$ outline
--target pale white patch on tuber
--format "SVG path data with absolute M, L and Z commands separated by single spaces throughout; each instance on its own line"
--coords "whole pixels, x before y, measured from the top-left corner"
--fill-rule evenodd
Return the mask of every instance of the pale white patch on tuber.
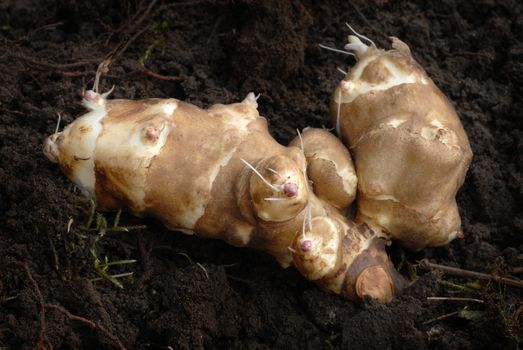
M 395 118 L 390 120 L 387 123 L 387 125 L 392 126 L 390 127 L 396 128 L 403 124 L 406 120 L 406 119 Z
M 144 125 L 131 122 L 121 122 L 115 127 L 108 129 L 104 129 L 104 132 L 100 134 L 96 140 L 98 146 L 96 150 L 97 158 L 111 162 L 115 168 L 134 167 L 136 170 L 132 176 L 128 176 L 128 184 L 124 185 L 128 197 L 134 204 L 133 211 L 142 211 L 145 207 L 145 189 L 141 185 L 145 180 L 146 176 L 146 172 L 142 170 L 148 168 L 153 158 L 160 153 L 168 138 L 174 123 L 170 123 L 168 119 L 160 123 L 155 123 L 151 122 Z M 175 102 L 167 102 L 157 106 L 159 112 L 171 115 L 175 108 Z M 190 217 L 195 216 L 191 213 Z M 185 226 L 191 228 L 194 226 Z
M 172 115 L 174 111 L 177 107 L 177 103 L 175 102 L 168 102 L 170 103 L 165 103 L 162 108 L 164 113 L 168 115 Z
M 62 132 L 55 133 L 44 142 L 44 152 L 48 158 L 52 161 L 60 163 L 68 176 L 79 188 L 84 194 L 91 198 L 95 198 L 94 154 L 96 146 L 96 142 L 102 128 L 101 121 L 106 115 L 104 104 L 100 104 L 86 114 L 81 117 L 72 125 L 67 126 Z M 67 142 L 73 138 L 75 142 Z
M 384 68 L 389 74 L 388 78 L 379 83 L 370 83 L 360 78 L 365 70 L 365 68 L 375 60 L 377 56 L 372 57 L 363 59 L 358 67 L 349 73 L 351 76 L 350 81 L 342 81 L 340 84 L 340 93 L 335 99 L 336 103 L 349 103 L 356 99 L 358 96 L 375 91 L 383 91 L 404 84 L 412 84 L 416 83 L 425 84 L 428 82 L 423 77 L 416 72 L 407 72 L 399 68 L 392 62 L 383 58 L 381 63 Z

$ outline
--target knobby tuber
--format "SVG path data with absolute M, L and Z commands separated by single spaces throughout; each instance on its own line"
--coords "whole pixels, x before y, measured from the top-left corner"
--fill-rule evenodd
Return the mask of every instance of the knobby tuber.
M 161 220 L 168 228 L 204 237 L 220 239 L 236 246 L 249 246 L 268 252 L 284 267 L 292 264 L 306 277 L 325 289 L 353 300 L 370 297 L 387 302 L 402 288 L 402 279 L 394 269 L 384 249 L 385 243 L 367 225 L 351 223 L 342 213 L 355 198 L 357 182 L 351 158 L 343 144 L 327 131 L 308 128 L 287 147 L 280 145 L 270 136 L 265 119 L 258 114 L 256 97 L 251 92 L 243 102 L 229 105 L 215 105 L 205 110 L 175 99 L 109 100 L 106 95 L 88 91 L 84 95 L 83 103 L 90 111 L 44 141 L 44 152 L 51 161 L 58 163 L 65 174 L 88 196 L 95 200 L 100 210 L 110 211 L 124 209 L 138 216 L 150 216 Z
M 366 223 L 374 230 L 398 240 L 408 247 L 416 250 L 428 246 L 441 246 L 462 235 L 460 228 L 461 222 L 455 198 L 456 192 L 462 184 L 472 158 L 472 153 L 467 137 L 453 106 L 412 57 L 409 47 L 397 38 L 392 38 L 392 50 L 380 50 L 368 39 L 354 32 L 358 36 L 371 42 L 367 46 L 356 35 L 351 35 L 345 49 L 355 54 L 357 62 L 335 89 L 331 102 L 331 115 L 339 135 L 354 156 L 358 180 L 357 209 L 357 221 Z

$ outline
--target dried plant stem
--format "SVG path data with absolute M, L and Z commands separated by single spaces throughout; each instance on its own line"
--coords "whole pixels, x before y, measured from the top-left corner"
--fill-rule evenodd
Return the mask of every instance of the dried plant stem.
M 59 305 L 55 304 L 45 304 L 46 308 L 53 309 L 63 314 L 71 320 L 77 321 L 82 323 L 93 329 L 98 331 L 103 334 L 107 337 L 114 341 L 119 349 L 124 350 L 126 349 L 119 339 L 102 326 L 90 320 L 83 317 L 79 316 L 73 314 L 63 307 Z
M 463 302 L 467 302 L 484 303 L 484 301 L 480 299 L 463 297 L 427 297 L 427 300 L 430 301 L 450 301 Z
M 142 73 L 146 76 L 148 76 L 159 80 L 168 81 L 178 81 L 183 80 L 183 78 L 176 76 L 168 76 L 157 73 L 150 70 L 146 68 L 145 67 L 142 71 Z
M 34 348 L 37 350 L 51 350 L 54 349 L 46 334 L 46 324 L 45 315 L 46 309 L 53 309 L 63 314 L 68 318 L 85 324 L 94 330 L 98 331 L 113 341 L 119 349 L 124 350 L 126 349 L 119 339 L 102 326 L 88 319 L 73 314 L 63 307 L 59 305 L 53 304 L 45 303 L 44 299 L 37 282 L 35 280 L 27 263 L 23 263 L 22 265 L 37 297 L 40 308 L 39 317 L 40 329 L 37 343 Z
M 494 281 L 511 286 L 523 288 L 523 281 L 516 280 L 489 274 L 472 271 L 459 268 L 442 265 L 429 262 L 426 258 L 420 261 L 419 266 L 424 269 L 435 269 L 440 270 L 448 274 L 461 277 L 472 278 Z
M 440 316 L 429 320 L 425 322 L 422 323 L 425 325 L 427 325 L 441 320 L 446 319 L 459 314 L 460 311 L 456 311 L 446 314 Z
M 40 329 L 37 343 L 33 349 L 51 349 L 53 348 L 47 337 L 46 333 L 45 310 L 45 305 L 44 300 L 37 282 L 36 282 L 27 263 L 23 263 L 24 268 L 27 276 L 31 283 L 34 291 L 37 297 L 39 305 L 40 305 L 39 318 Z
M 471 293 L 469 292 L 474 292 L 478 291 L 474 289 L 464 285 L 461 285 L 444 280 L 438 280 L 438 284 L 451 288 L 456 289 L 461 291 Z
M 59 64 L 47 62 L 41 59 L 28 56 L 21 53 L 9 53 L 14 57 L 22 60 L 33 65 L 44 67 L 61 71 L 64 70 L 98 63 L 99 59 L 87 59 L 71 63 Z
M 6 297 L 0 300 L 0 303 L 2 303 L 17 299 L 18 296 L 9 296 L 11 297 Z

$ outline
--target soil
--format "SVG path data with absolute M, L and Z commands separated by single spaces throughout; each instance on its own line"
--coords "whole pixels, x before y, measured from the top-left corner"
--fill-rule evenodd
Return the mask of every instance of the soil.
M 189 1 L 169 4 L 134 1 L 83 1 L 5 0 L 0 3 L 0 75 L 0 333 L 0 349 L 113 349 L 120 343 L 131 349 L 190 349 L 213 348 L 254 349 L 514 349 L 521 347 L 522 294 L 516 288 L 415 269 L 421 258 L 447 265 L 519 279 L 516 268 L 523 266 L 523 122 L 523 4 L 518 0 L 438 1 L 253 1 Z M 269 120 L 273 136 L 284 144 L 294 137 L 296 128 L 328 126 L 328 98 L 342 76 L 336 67 L 346 70 L 355 62 L 351 57 L 319 49 L 318 42 L 341 49 L 349 32 L 346 22 L 375 41 L 378 46 L 389 47 L 388 36 L 395 35 L 410 45 L 415 57 L 455 104 L 470 139 L 475 158 L 458 197 L 465 237 L 444 247 L 405 253 L 393 243 L 390 253 L 404 274 L 414 279 L 411 287 L 387 306 L 368 301 L 359 305 L 322 292 L 292 269 L 281 269 L 271 258 L 253 250 L 233 248 L 223 243 L 170 232 L 157 222 L 121 214 L 121 226 L 147 225 L 129 232 L 110 232 L 100 238 L 97 232 L 83 228 L 90 207 L 57 168 L 42 155 L 41 147 L 44 137 L 54 132 L 59 112 L 64 126 L 83 111 L 79 103 L 82 88 L 91 86 L 98 63 L 116 48 L 120 47 L 100 85 L 107 91 L 114 83 L 116 98 L 176 97 L 201 106 L 238 101 L 251 91 L 260 93 L 260 110 Z M 108 268 L 109 274 L 133 273 L 132 277 L 119 278 L 123 289 L 96 274 L 94 254 L 102 261 L 137 260 Z M 453 296 L 480 299 L 483 303 L 427 300 L 431 296 Z M 116 215 L 104 214 L 110 223 Z

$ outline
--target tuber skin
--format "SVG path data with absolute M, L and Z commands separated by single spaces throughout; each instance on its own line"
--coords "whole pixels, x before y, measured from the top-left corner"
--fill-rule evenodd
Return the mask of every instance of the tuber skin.
M 336 207 L 341 209 L 349 207 L 356 197 L 357 179 L 350 154 L 345 147 L 340 147 L 340 143 L 338 139 L 328 131 L 321 129 L 306 128 L 302 137 L 295 138 L 289 145 L 294 147 L 303 148 L 307 163 L 307 174 L 315 186 L 315 194 L 321 198 L 329 202 Z M 343 160 L 343 162 L 336 161 Z
M 324 130 L 308 129 L 287 147 L 278 144 L 269 134 L 266 120 L 258 114 L 256 97 L 251 92 L 242 102 L 228 105 L 217 104 L 205 110 L 175 99 L 109 100 L 104 96 L 88 90 L 84 95 L 83 103 L 90 111 L 44 141 L 44 153 L 52 161 L 58 163 L 64 173 L 103 211 L 126 210 L 137 216 L 158 218 L 170 229 L 207 238 L 221 239 L 235 246 L 256 248 L 271 254 L 284 267 L 294 265 L 302 274 L 325 290 L 339 294 L 351 300 L 369 297 L 388 303 L 403 287 L 403 280 L 394 269 L 384 249 L 384 242 L 367 225 L 351 223 L 342 213 L 354 199 L 357 182 L 351 158 L 341 142 Z
M 467 136 L 453 106 L 413 58 L 408 46 L 397 38 L 392 38 L 392 49 L 387 51 L 363 43 L 358 37 L 351 35 L 345 49 L 354 53 L 357 62 L 335 89 L 331 101 L 331 116 L 339 135 L 350 150 L 355 159 L 358 180 L 357 221 L 366 223 L 376 231 L 397 240 L 411 249 L 418 250 L 428 246 L 441 246 L 463 235 L 461 231 L 461 221 L 455 198 L 457 191 L 463 182 L 472 157 L 472 153 Z

